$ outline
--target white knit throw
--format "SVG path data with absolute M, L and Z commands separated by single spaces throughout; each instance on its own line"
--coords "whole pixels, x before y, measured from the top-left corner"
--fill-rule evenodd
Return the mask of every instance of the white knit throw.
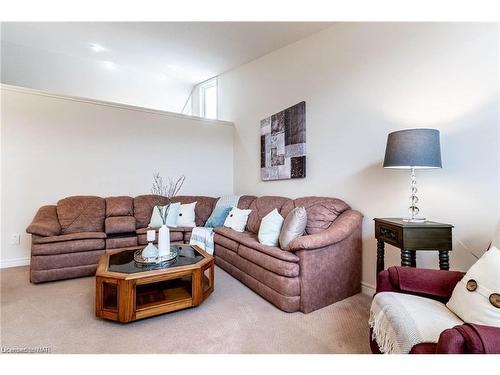
M 373 300 L 370 311 L 369 325 L 373 332 L 372 337 L 377 343 L 382 353 L 409 353 L 413 346 L 422 343 L 437 343 L 441 332 L 447 329 L 464 323 L 443 304 L 431 299 L 400 293 L 384 292 L 376 295 Z

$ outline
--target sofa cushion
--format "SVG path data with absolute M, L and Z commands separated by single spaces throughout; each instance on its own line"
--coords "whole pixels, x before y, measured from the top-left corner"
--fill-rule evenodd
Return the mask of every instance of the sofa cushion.
M 195 227 L 196 225 L 196 221 L 195 223 L 196 218 L 195 207 L 196 209 L 197 202 L 191 202 L 193 203 L 185 204 L 180 204 L 177 217 L 176 225 L 184 227 Z
M 35 244 L 62 242 L 75 240 L 86 239 L 104 239 L 107 237 L 105 232 L 81 232 L 79 233 L 72 233 L 63 235 L 46 237 L 36 236 L 36 235 L 32 237 L 32 243 Z
M 31 252 L 32 255 L 45 255 L 64 254 L 68 253 L 89 251 L 98 250 L 103 250 L 105 247 L 105 239 L 79 239 L 70 241 L 47 243 L 37 244 L 33 244 Z
M 117 216 L 111 217 L 106 218 L 105 223 L 105 231 L 107 234 L 128 233 L 132 233 L 136 231 L 136 221 L 135 217 L 131 216 Z
M 340 214 L 351 208 L 345 202 L 339 199 L 326 197 L 305 197 L 287 201 L 283 207 L 281 212 L 282 216 L 286 217 L 290 211 L 296 207 L 305 207 L 307 214 L 307 219 L 306 234 L 313 234 L 321 232 L 327 229 Z
M 291 199 L 283 197 L 273 196 L 263 196 L 265 197 L 256 198 L 250 205 L 251 212 L 247 223 L 247 230 L 253 233 L 258 233 L 260 225 L 262 218 L 275 209 L 281 214 L 281 210 L 286 203 L 291 202 Z M 287 214 L 281 215 L 285 217 Z
M 237 207 L 240 209 L 249 209 L 252 202 L 258 197 L 249 195 L 242 195 L 244 196 L 240 196 Z
M 259 243 L 256 234 L 247 231 L 241 233 L 233 230 L 229 228 L 222 227 L 220 228 L 215 228 L 214 232 L 220 236 L 213 236 L 216 243 L 220 240 L 221 236 L 225 237 L 236 242 L 239 245 L 243 245 L 251 248 L 260 252 L 281 260 L 295 263 L 299 262 L 299 257 L 293 253 L 281 250 L 281 248 L 264 245 Z
M 105 198 L 106 204 L 106 217 L 117 216 L 133 216 L 133 198 L 128 196 L 117 196 L 115 197 L 109 197 Z
M 172 199 L 172 202 L 180 202 L 182 205 L 197 202 L 195 208 L 195 220 L 196 226 L 204 226 L 205 223 L 210 216 L 215 206 L 217 199 L 212 197 L 202 196 L 177 196 Z
M 244 232 L 251 210 L 249 209 L 243 210 L 236 207 L 233 207 L 227 216 L 224 222 L 223 226 L 229 228 L 238 232 Z
M 104 227 L 105 209 L 105 200 L 102 198 L 94 196 L 74 196 L 62 199 L 57 204 L 57 212 L 62 234 L 82 232 L 102 232 Z
M 61 254 L 37 256 L 33 256 L 31 259 L 30 265 L 33 270 L 43 270 L 58 269 L 68 267 L 88 265 L 93 265 L 97 264 L 101 255 L 104 255 L 105 251 L 103 250 L 97 250 L 93 251 L 89 251 Z
M 244 245 L 240 245 L 238 249 L 238 255 L 276 274 L 288 277 L 295 277 L 299 276 L 299 264 L 292 262 L 284 261 L 263 253 L 251 248 Z
M 239 242 L 229 238 L 222 234 L 215 232 L 214 235 L 214 243 L 222 246 L 226 248 L 235 252 L 238 252 Z
M 289 244 L 294 240 L 302 236 L 305 230 L 307 223 L 307 213 L 304 207 L 297 207 L 292 210 L 288 214 L 285 219 L 279 236 L 279 243 L 281 248 L 285 250 L 289 250 Z
M 274 209 L 263 218 L 262 218 L 258 233 L 258 239 L 261 244 L 272 246 L 278 246 L 280 233 L 283 225 L 284 219 L 278 212 L 277 209 Z
M 91 276 L 96 274 L 97 264 L 90 264 L 92 265 L 77 266 L 61 268 L 57 269 L 45 270 L 34 270 L 33 267 L 30 271 L 30 281 L 33 283 L 38 283 L 50 281 L 68 279 L 86 276 Z
M 224 260 L 220 257 L 216 257 L 215 261 L 217 265 L 223 269 L 234 277 L 242 282 L 257 293 L 280 309 L 286 312 L 295 312 L 300 310 L 300 296 L 285 296 L 277 292 L 273 289 L 237 268 L 237 267 Z
M 180 203 L 171 203 L 170 205 L 160 206 L 156 206 L 153 208 L 151 218 L 148 227 L 153 228 L 159 228 L 164 224 L 163 219 L 166 212 L 166 217 L 165 224 L 170 227 L 177 227 L 178 216 L 181 205 Z
M 269 271 L 258 265 L 238 255 L 238 254 L 219 245 L 215 245 L 215 249 L 216 259 L 220 258 L 231 264 L 255 279 L 261 282 L 281 294 L 287 296 L 296 296 L 300 295 L 300 279 L 297 277 L 285 277 Z
M 126 236 L 121 235 L 117 236 L 114 236 L 106 238 L 106 249 L 113 249 L 130 247 L 137 246 L 138 244 L 138 240 L 136 235 L 132 236 Z
M 133 202 L 134 206 L 134 216 L 136 219 L 136 228 L 143 228 L 147 227 L 150 221 L 152 214 L 153 208 L 155 205 L 159 205 L 163 206 L 169 203 L 168 197 L 159 197 L 155 195 L 142 195 L 134 198 Z
M 27 233 L 33 234 L 41 236 L 55 236 L 61 234 L 61 227 L 58 219 L 57 212 L 57 207 L 54 205 L 48 205 L 46 206 L 42 206 L 37 212 L 31 224 L 26 228 Z

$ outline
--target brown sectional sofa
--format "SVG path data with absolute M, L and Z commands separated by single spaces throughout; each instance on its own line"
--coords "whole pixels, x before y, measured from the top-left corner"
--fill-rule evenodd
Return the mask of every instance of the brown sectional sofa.
M 104 198 L 93 196 L 75 196 L 62 199 L 55 205 L 41 207 L 27 230 L 32 236 L 30 280 L 35 283 L 94 275 L 99 258 L 107 250 L 124 249 L 140 245 L 147 245 L 146 232 L 156 200 L 155 196 L 143 195 L 134 198 L 125 196 Z M 202 225 L 209 217 L 217 200 L 211 197 L 195 196 L 180 196 L 173 199 L 173 202 L 189 203 L 197 201 L 195 211 L 197 224 Z M 188 242 L 193 228 L 171 228 L 171 242 Z M 159 204 L 166 204 L 169 199 L 163 198 Z
M 348 297 L 360 291 L 361 264 L 361 227 L 362 215 L 339 199 L 320 197 L 309 197 L 293 199 L 282 197 L 265 197 L 242 196 L 237 206 L 241 209 L 252 209 L 245 232 L 240 233 L 228 228 L 215 228 L 215 252 L 216 264 L 282 310 L 289 312 L 300 311 L 307 313 Z M 155 196 L 143 195 L 134 198 L 125 196 L 103 198 L 92 196 L 75 196 L 62 199 L 54 206 L 42 206 L 26 231 L 32 235 L 31 281 L 36 283 L 91 275 L 95 274 L 99 257 L 107 251 L 147 244 L 146 231 L 155 202 Z M 290 251 L 285 251 L 277 247 L 263 245 L 258 242 L 257 235 L 261 219 L 276 207 L 284 218 L 293 208 L 299 206 L 307 208 L 308 220 L 305 235 L 294 240 L 290 245 Z M 195 220 L 198 227 L 204 225 L 214 208 L 217 198 L 198 196 L 178 196 L 171 201 L 185 203 L 198 202 L 195 209 Z M 189 242 L 192 228 L 171 228 L 171 242 Z M 166 204 L 168 200 L 164 198 L 161 204 Z
M 239 202 L 243 207 L 252 209 L 245 232 L 239 233 L 224 227 L 215 229 L 215 244 L 216 264 L 241 281 L 282 310 L 289 312 L 300 311 L 308 313 L 360 292 L 361 264 L 361 230 L 362 214 L 353 210 L 344 202 L 338 199 L 321 197 L 309 197 L 294 199 L 279 197 L 262 197 Z M 294 207 L 305 206 L 308 217 L 306 234 L 292 241 L 289 252 L 276 247 L 263 245 L 258 242 L 257 235 L 262 218 L 276 208 L 284 218 Z

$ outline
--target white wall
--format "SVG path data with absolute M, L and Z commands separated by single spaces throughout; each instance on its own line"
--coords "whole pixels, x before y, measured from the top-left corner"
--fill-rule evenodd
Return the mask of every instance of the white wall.
M 342 198 L 365 215 L 363 229 L 363 283 L 375 285 L 375 243 L 373 229 L 373 217 L 401 217 L 407 214 L 409 190 L 409 171 L 382 169 L 387 133 L 395 130 L 414 127 L 431 127 L 441 130 L 443 170 L 417 171 L 422 213 L 429 219 L 454 224 L 454 250 L 451 256 L 452 268 L 465 270 L 474 260 L 471 252 L 481 255 L 491 240 L 499 208 L 499 110 L 498 71 L 499 29 L 497 24 L 393 23 L 343 23 L 332 27 L 219 76 L 219 117 L 235 122 L 234 177 L 235 193 L 290 196 L 322 195 Z M 306 101 L 307 125 L 307 178 L 298 180 L 264 182 L 260 180 L 260 144 L 259 121 L 302 100 Z M 437 267 L 437 252 L 417 253 L 418 267 Z M 399 252 L 389 247 L 386 251 L 386 265 L 399 264 Z
M 46 204 L 54 204 L 61 198 L 72 195 L 97 195 L 101 196 L 146 194 L 150 191 L 152 174 L 157 171 L 166 177 L 184 174 L 187 178 L 181 194 L 189 194 L 216 196 L 233 193 L 233 124 L 226 122 L 201 119 L 171 113 L 113 104 L 51 95 L 31 90 L 1 86 L 1 152 L 2 158 L 1 233 L 1 261 L 4 266 L 22 263 L 29 255 L 30 237 L 24 232 L 39 207 Z M 21 233 L 21 246 L 10 245 L 11 235 Z
M 175 112 L 180 112 L 186 101 L 192 88 L 192 84 L 183 81 L 171 79 L 161 79 L 161 75 L 156 72 L 137 69 L 124 65 L 116 65 L 113 69 L 106 68 L 104 61 L 98 59 L 85 59 L 73 56 L 15 44 L 2 41 L 1 46 L 1 83 L 47 91 L 67 95 L 77 96 Z

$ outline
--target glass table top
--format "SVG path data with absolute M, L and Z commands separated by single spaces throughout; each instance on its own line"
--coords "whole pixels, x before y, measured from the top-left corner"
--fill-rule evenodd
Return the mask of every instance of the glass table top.
M 171 248 L 177 250 L 178 254 L 174 260 L 158 264 L 148 265 L 137 263 L 134 259 L 134 252 L 138 250 L 126 250 L 109 256 L 108 271 L 123 273 L 135 273 L 156 270 L 172 269 L 177 267 L 195 264 L 204 259 L 204 256 L 197 251 L 193 246 L 187 245 L 171 245 Z

